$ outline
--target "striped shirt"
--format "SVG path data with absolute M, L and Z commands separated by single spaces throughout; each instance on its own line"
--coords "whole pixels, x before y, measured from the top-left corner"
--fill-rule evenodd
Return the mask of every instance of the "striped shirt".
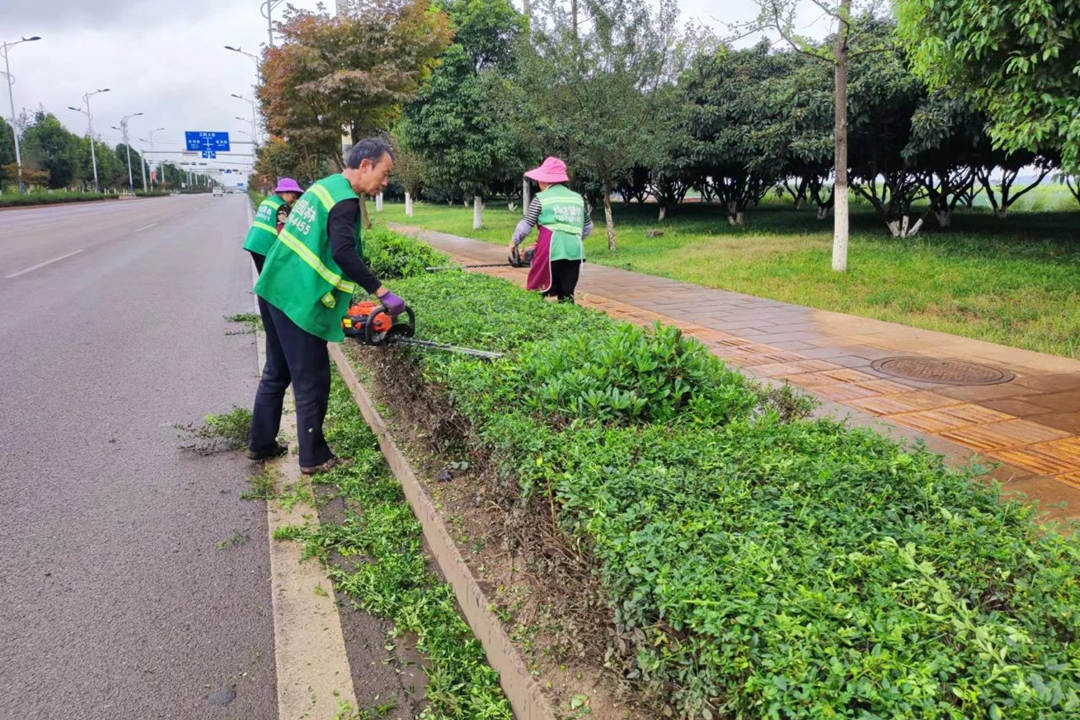
M 515 246 L 520 245 L 531 232 L 532 228 L 536 226 L 538 222 L 542 207 L 541 202 L 536 196 L 531 201 L 522 220 L 517 224 L 512 237 L 513 242 Z M 593 224 L 591 216 L 591 209 L 587 203 L 585 206 L 585 217 L 582 237 L 588 237 L 591 233 L 593 229 Z

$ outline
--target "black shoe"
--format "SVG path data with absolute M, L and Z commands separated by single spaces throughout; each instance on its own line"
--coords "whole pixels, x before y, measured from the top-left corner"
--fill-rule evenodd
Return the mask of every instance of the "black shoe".
M 256 461 L 260 461 L 278 457 L 288 452 L 288 447 L 284 445 L 275 442 L 274 446 L 264 450 L 259 451 L 252 449 L 246 450 L 246 457 L 251 460 Z
M 305 475 L 313 475 L 322 472 L 326 472 L 347 462 L 338 456 L 330 456 L 332 457 L 320 464 L 313 466 L 300 466 L 301 473 Z

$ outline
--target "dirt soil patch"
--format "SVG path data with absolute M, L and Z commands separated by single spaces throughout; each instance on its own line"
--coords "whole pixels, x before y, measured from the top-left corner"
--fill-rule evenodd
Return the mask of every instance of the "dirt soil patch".
M 620 669 L 630 667 L 614 648 L 627 646 L 616 638 L 612 609 L 605 603 L 587 558 L 588 552 L 557 527 L 554 506 L 546 497 L 524 501 L 518 488 L 500 480 L 489 459 L 470 449 L 470 426 L 437 391 L 424 384 L 415 365 L 397 349 L 348 346 L 343 348 L 377 405 L 394 438 L 440 512 L 470 570 L 494 603 L 493 610 L 560 718 L 594 718 L 598 720 L 648 720 L 660 714 L 642 705 Z

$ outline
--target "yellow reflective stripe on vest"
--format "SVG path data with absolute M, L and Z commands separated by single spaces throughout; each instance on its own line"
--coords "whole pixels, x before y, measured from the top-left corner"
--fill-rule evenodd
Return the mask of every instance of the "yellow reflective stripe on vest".
M 275 235 L 277 234 L 277 229 L 264 223 L 257 221 L 253 222 L 253 226 L 269 232 Z
M 331 196 L 327 190 L 322 186 L 318 184 L 315 184 L 308 189 L 317 196 L 324 207 L 329 212 L 334 204 Z
M 283 228 L 278 237 L 288 248 L 294 252 L 307 264 L 313 269 L 325 280 L 337 289 L 347 293 L 355 292 L 356 284 L 343 278 L 328 268 L 310 249 L 284 228 Z

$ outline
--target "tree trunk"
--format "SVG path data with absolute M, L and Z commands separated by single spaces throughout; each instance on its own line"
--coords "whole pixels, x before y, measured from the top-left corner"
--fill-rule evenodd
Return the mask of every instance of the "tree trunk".
M 375 197 L 376 203 L 376 212 L 382 212 L 383 208 L 383 193 L 379 192 Z
M 942 210 L 935 210 L 935 215 L 940 227 L 945 228 L 951 227 L 952 213 L 952 209 L 946 209 Z
M 473 229 L 477 230 L 482 228 L 482 221 L 483 201 L 481 195 L 474 195 L 473 202 Z
M 834 53 L 835 69 L 835 91 L 834 154 L 835 178 L 834 189 L 835 195 L 833 252 L 832 257 L 832 270 L 840 272 L 846 271 L 849 234 L 848 175 L 847 58 L 848 51 L 847 40 L 847 27 L 844 23 L 849 20 L 852 0 L 842 0 L 840 10 L 842 20 L 837 30 Z
M 405 212 L 406 216 L 411 217 L 413 216 L 413 210 L 412 197 L 409 192 L 405 192 Z
M 614 252 L 616 249 L 616 237 L 611 206 L 611 183 L 609 177 L 605 177 L 604 184 L 604 198 L 603 198 L 608 245 L 608 250 Z
M 996 218 L 1002 219 L 1008 216 L 1008 208 L 1006 207 L 994 208 L 994 214 Z
M 658 221 L 661 222 L 665 221 L 667 207 L 663 205 L 660 205 L 659 210 L 658 217 Z
M 830 206 L 818 206 L 816 212 L 817 220 L 822 221 L 828 218 L 830 211 Z
M 524 217 L 531 202 L 530 191 L 531 190 L 528 179 L 523 179 L 522 184 L 522 213 Z
M 362 225 L 363 228 L 367 229 L 371 229 L 371 220 L 366 203 L 367 196 L 362 193 L 359 197 Z

